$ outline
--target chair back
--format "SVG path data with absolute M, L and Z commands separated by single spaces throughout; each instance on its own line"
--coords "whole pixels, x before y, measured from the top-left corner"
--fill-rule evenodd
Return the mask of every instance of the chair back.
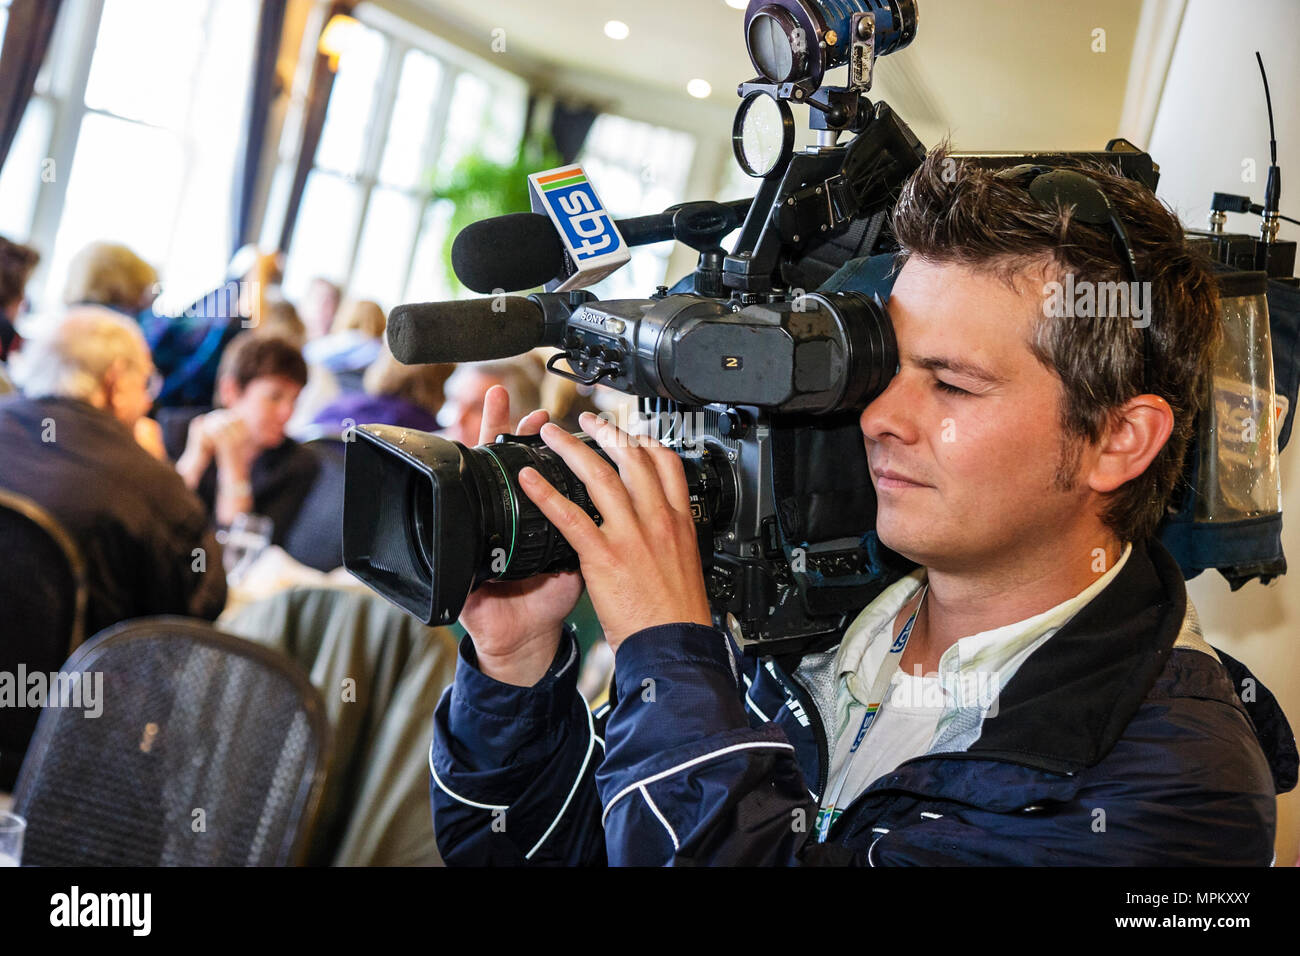
M 447 628 L 430 628 L 379 596 L 359 586 L 355 588 L 294 588 L 245 606 L 224 623 L 229 630 L 289 656 L 310 673 L 312 683 L 321 690 L 334 735 L 330 767 L 307 859 L 309 865 L 377 866 L 442 865 L 430 820 L 428 755 L 434 716 L 440 697 L 455 678 L 459 641 Z
M 62 669 L 70 678 L 66 700 L 46 704 L 14 792 L 14 811 L 28 820 L 23 862 L 43 866 L 116 865 L 284 865 L 298 862 L 323 784 L 331 737 L 320 695 L 292 661 L 242 639 L 219 632 L 206 622 L 176 617 L 152 617 L 114 625 L 81 647 Z
M 0 577 L 0 672 L 18 676 L 20 666 L 26 674 L 55 672 L 82 640 L 87 598 L 85 564 L 79 548 L 59 522 L 35 501 L 9 491 L 0 490 L 0 555 L 5 555 L 4 570 Z M 0 790 L 10 791 L 39 716 L 39 707 L 0 707 Z

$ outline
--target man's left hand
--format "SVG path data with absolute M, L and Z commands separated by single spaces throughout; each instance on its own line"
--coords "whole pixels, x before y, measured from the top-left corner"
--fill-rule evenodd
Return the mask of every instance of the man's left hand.
M 587 588 L 609 644 L 614 651 L 630 634 L 657 625 L 685 622 L 712 625 L 684 468 L 677 454 L 649 438 L 633 436 L 588 412 L 579 421 L 618 466 L 617 471 L 578 439 L 551 423 L 542 428 L 541 436 L 585 485 L 603 523 L 598 527 L 582 508 L 564 497 L 533 468 L 522 469 L 519 478 L 521 487 L 576 551 Z

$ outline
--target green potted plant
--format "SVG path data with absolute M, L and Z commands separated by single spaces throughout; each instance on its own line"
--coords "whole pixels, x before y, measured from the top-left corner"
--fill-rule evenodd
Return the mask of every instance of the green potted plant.
M 442 250 L 443 264 L 449 287 L 456 292 L 465 291 L 451 267 L 451 250 L 455 237 L 465 226 L 480 220 L 509 213 L 528 212 L 531 207 L 527 178 L 529 174 L 561 166 L 564 161 L 548 134 L 539 141 L 522 143 L 513 162 L 503 165 L 476 153 L 471 153 L 454 166 L 449 173 L 435 181 L 433 188 L 434 198 L 453 202 L 454 209 Z

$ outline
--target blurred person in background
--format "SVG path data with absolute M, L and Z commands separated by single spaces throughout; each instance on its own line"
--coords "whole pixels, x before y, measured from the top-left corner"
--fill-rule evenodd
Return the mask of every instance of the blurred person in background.
M 15 355 L 15 379 L 24 394 L 0 402 L 0 487 L 30 498 L 51 513 L 78 545 L 86 564 L 88 590 L 85 635 L 126 619 L 156 613 L 216 618 L 225 603 L 226 587 L 220 552 L 201 503 L 185 486 L 162 454 L 155 423 L 144 417 L 151 405 L 150 382 L 157 382 L 148 348 L 136 324 L 104 307 L 82 306 L 73 308 Z
M 308 343 L 303 350 L 309 365 L 316 364 L 325 367 L 337 378 L 341 391 L 363 391 L 362 377 L 366 369 L 379 357 L 384 341 L 386 318 L 384 311 L 377 303 L 367 300 L 348 300 L 339 308 L 329 334 Z
M 460 364 L 450 376 L 444 389 L 446 401 L 438 415 L 438 422 L 445 427 L 445 436 L 469 447 L 478 445 L 484 398 L 494 385 L 502 385 L 511 397 L 510 409 L 532 410 L 541 407 L 540 390 L 544 367 L 533 355 L 527 354 L 504 360 Z
M 156 405 L 165 408 L 210 409 L 220 358 L 234 337 L 246 329 L 259 327 L 278 297 L 283 274 L 283 253 L 264 252 L 252 245 L 246 245 L 236 252 L 228 265 L 223 283 L 179 312 L 160 311 L 152 306 L 140 312 L 138 318 L 164 380 Z
M 26 303 L 25 288 L 40 259 L 40 255 L 35 249 L 13 242 L 0 235 L 0 396 L 13 391 L 13 387 L 7 374 L 6 364 L 10 355 L 21 347 L 21 339 L 15 327 Z
M 347 431 L 355 425 L 377 423 L 434 432 L 437 428 L 436 414 L 443 402 L 443 387 L 454 365 L 403 365 L 384 347 L 379 357 L 364 375 L 365 392 L 346 392 L 321 411 L 303 437 L 311 436 L 310 449 L 318 455 L 321 465 L 319 476 L 284 547 L 291 556 L 302 564 L 327 572 L 342 565 L 341 517 L 344 501 L 345 443 L 356 438 Z
M 329 434 L 340 435 L 352 424 L 379 423 L 433 432 L 438 429 L 437 415 L 444 402 L 444 386 L 456 367 L 452 364 L 405 365 L 396 360 L 382 341 L 380 355 L 366 371 L 363 380 L 364 392 L 345 393 L 320 411 L 312 423 Z
M 300 313 L 306 325 L 309 339 L 313 340 L 324 336 L 333 330 L 333 326 L 342 296 L 339 286 L 328 279 L 319 276 L 312 279 L 300 304 Z
M 358 333 L 368 340 L 382 341 L 386 330 L 386 316 L 382 307 L 377 303 L 370 300 L 349 300 L 340 310 L 331 329 L 332 334 Z
M 293 304 L 279 295 L 269 297 L 264 304 L 261 317 L 255 328 L 258 333 L 276 335 L 289 342 L 301 351 L 307 340 L 307 328 Z
M 153 303 L 158 291 L 158 275 L 155 269 L 123 244 L 101 241 L 86 246 L 72 258 L 62 298 L 66 305 L 102 305 L 134 318 Z
M 253 513 L 269 517 L 273 521 L 272 544 L 281 544 L 291 528 L 320 468 L 316 455 L 287 436 L 285 430 L 296 401 L 307 380 L 307 366 L 296 346 L 280 336 L 259 331 L 239 334 L 222 357 L 217 378 L 218 409 L 195 418 L 190 423 L 184 450 L 175 465 L 186 485 L 197 493 L 218 527 L 229 526 L 238 514 Z
M 285 429 L 287 434 L 302 442 L 316 435 L 311 422 L 317 414 L 341 394 L 349 390 L 328 366 L 315 359 L 309 348 L 324 340 L 311 337 L 310 329 L 290 303 L 280 297 L 269 302 L 259 330 L 284 335 L 303 352 L 308 374 L 307 382 L 298 398 L 294 411 Z M 353 390 L 360 391 L 359 381 Z

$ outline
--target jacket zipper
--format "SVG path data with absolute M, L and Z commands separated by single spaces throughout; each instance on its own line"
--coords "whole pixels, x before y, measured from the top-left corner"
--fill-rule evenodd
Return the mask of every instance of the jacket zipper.
M 772 660 L 773 670 L 778 676 L 784 690 L 794 696 L 808 716 L 818 751 L 819 778 L 816 797 L 819 807 L 826 788 L 829 770 L 829 762 L 827 738 L 820 713 L 815 706 L 810 694 L 794 674 L 788 675 L 788 680 L 782 668 Z

